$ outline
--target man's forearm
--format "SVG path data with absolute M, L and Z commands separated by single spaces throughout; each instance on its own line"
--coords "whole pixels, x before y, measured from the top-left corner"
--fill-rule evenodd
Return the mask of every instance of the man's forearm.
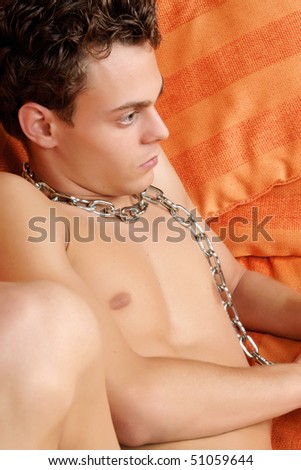
M 121 421 L 114 419 L 118 437 L 121 443 L 130 446 L 135 446 L 151 443 L 193 439 L 220 434 L 267 420 L 301 407 L 301 364 L 281 364 L 268 367 L 245 367 L 240 368 L 228 367 L 188 360 L 150 358 L 145 360 L 143 376 L 143 381 L 123 391 L 123 399 L 127 400 L 127 418 L 123 414 Z M 283 384 L 285 384 L 285 393 L 283 393 Z M 113 418 L 117 416 L 113 409 Z

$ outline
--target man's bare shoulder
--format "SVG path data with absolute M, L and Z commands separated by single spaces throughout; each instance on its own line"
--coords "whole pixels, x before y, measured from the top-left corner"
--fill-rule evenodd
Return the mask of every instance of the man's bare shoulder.
M 181 181 L 172 164 L 169 160 L 165 153 L 162 150 L 159 157 L 159 162 L 155 172 L 154 180 L 153 185 L 161 189 L 167 197 L 174 200 L 173 202 L 186 205 L 189 204 L 189 198 L 187 193 Z
M 63 224 L 57 224 L 54 243 L 50 237 L 51 227 L 50 210 L 53 204 L 49 199 L 36 188 L 21 177 L 3 172 L 0 176 L 0 242 L 2 251 L 0 279 L 5 281 L 39 279 L 52 279 L 61 282 L 63 272 L 70 274 L 70 268 L 65 256 L 66 250 L 66 231 Z M 46 235 L 42 238 L 36 238 L 37 233 L 31 230 L 33 225 Z
M 27 238 L 28 234 L 29 222 L 35 217 L 44 217 L 46 225 L 49 217 L 49 209 L 51 206 L 51 201 L 35 187 L 30 183 L 20 176 L 4 172 L 0 172 L 0 232 L 1 238 L 12 237 L 12 233 L 19 238 Z
M 6 172 L 0 172 L 0 192 L 1 206 L 7 198 L 7 207 L 11 204 L 16 204 L 20 203 L 20 199 L 23 203 L 23 208 L 29 206 L 24 204 L 28 201 L 30 202 L 34 200 L 36 202 L 41 201 L 47 204 L 47 198 L 42 194 L 36 188 L 23 178 L 18 175 Z
M 9 189 L 9 188 L 14 189 L 18 188 L 21 184 L 25 183 L 25 180 L 20 176 L 16 174 L 4 171 L 0 171 L 0 184 L 1 182 L 0 188 L 0 192 L 1 194 L 3 190 L 5 191 Z M 22 181 L 23 183 L 20 182 Z

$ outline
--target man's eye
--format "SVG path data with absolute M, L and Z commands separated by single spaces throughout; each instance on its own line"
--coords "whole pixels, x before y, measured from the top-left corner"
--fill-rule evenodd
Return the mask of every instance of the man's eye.
M 123 125 L 128 125 L 132 123 L 135 119 L 138 113 L 137 111 L 133 111 L 133 112 L 127 114 L 120 119 L 120 123 L 125 124 Z

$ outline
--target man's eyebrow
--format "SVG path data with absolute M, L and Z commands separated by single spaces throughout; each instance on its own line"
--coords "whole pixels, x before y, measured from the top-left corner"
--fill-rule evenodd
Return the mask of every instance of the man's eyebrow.
M 153 104 L 151 100 L 146 100 L 144 101 L 136 101 L 128 102 L 116 108 L 111 111 L 113 113 L 117 111 L 120 111 L 132 108 L 140 108 L 147 107 Z M 160 90 L 156 101 L 157 101 L 162 94 L 164 89 L 164 79 L 162 76 L 162 82 Z

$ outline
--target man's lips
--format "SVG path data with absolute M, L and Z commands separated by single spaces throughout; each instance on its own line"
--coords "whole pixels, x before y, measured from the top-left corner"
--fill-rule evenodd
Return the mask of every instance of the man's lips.
M 156 166 L 158 162 L 158 157 L 157 155 L 153 157 L 143 164 L 139 167 L 145 169 L 150 169 Z

